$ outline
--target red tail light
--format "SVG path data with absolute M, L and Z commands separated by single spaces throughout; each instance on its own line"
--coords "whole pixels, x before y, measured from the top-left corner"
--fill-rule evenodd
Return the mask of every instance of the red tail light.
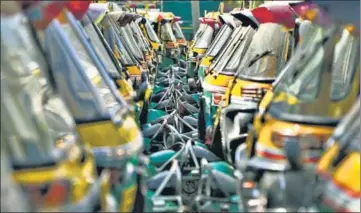
M 68 1 L 67 6 L 67 7 L 78 20 L 82 19 L 83 17 L 86 13 L 88 9 L 91 2 L 92 1 L 83 0 L 85 1 Z
M 70 198 L 70 194 L 71 186 L 69 182 L 67 181 L 62 180 L 58 180 L 48 184 L 30 185 L 26 185 L 25 188 L 28 193 L 29 193 L 31 201 L 40 207 L 52 207 L 66 204 Z

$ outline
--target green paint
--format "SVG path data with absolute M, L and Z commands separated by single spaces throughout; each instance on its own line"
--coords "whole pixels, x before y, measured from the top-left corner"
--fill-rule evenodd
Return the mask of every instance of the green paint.
M 155 153 L 151 155 L 150 156 L 150 164 L 151 164 L 158 167 L 159 166 L 163 165 L 163 164 L 176 154 L 176 152 L 172 150 L 164 150 Z

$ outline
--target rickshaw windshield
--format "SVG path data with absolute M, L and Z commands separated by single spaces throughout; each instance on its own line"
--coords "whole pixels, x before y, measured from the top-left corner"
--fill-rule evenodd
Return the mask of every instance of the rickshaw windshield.
M 195 48 L 205 49 L 209 47 L 212 42 L 212 41 L 214 30 L 210 25 L 207 25 L 205 28 L 204 32 L 202 34 L 197 40 L 195 46 Z
M 174 34 L 177 39 L 185 39 L 185 37 L 178 22 L 174 22 L 172 26 L 173 26 L 173 28 Z
M 158 43 L 160 43 L 160 41 L 153 28 L 147 19 L 145 23 L 145 28 L 150 40 L 153 42 Z
M 260 24 L 258 31 L 255 34 L 246 55 L 247 57 L 239 68 L 243 70 L 239 72 L 239 77 L 242 77 L 244 75 L 248 77 L 255 77 L 274 78 L 278 75 L 282 68 L 286 63 L 289 45 L 291 41 L 292 37 L 289 33 L 282 29 L 282 26 L 277 24 L 272 23 Z
M 168 20 L 167 22 L 161 24 L 161 39 L 164 41 L 176 42 L 176 39 L 174 35 L 172 29 L 171 24 Z
M 204 31 L 208 25 L 203 23 L 201 23 L 199 27 L 194 36 L 193 40 L 196 42 L 199 36 L 201 36 Z
M 46 79 L 41 76 L 46 69 L 45 61 L 42 54 L 37 46 L 23 15 L 19 14 L 11 17 L 2 17 L 1 22 L 1 122 L 5 124 L 2 133 L 7 135 L 6 140 L 8 140 L 11 156 L 17 160 L 25 160 L 30 161 L 43 160 L 42 157 L 46 157 L 50 155 L 54 147 L 56 138 L 61 134 L 66 134 L 72 132 L 73 122 L 65 107 L 60 100 L 56 97 L 50 96 L 46 93 L 51 89 L 47 83 Z M 52 113 L 56 119 L 49 123 L 48 113 Z M 58 105 L 49 104 L 50 101 L 55 101 L 57 100 L 62 103 Z M 57 126 L 61 124 L 64 126 Z
M 120 61 L 125 65 L 130 65 L 135 63 L 132 59 L 129 52 L 128 51 L 125 47 L 117 32 L 118 32 L 118 29 L 116 25 L 111 22 L 109 17 L 105 16 L 103 20 L 101 25 L 103 26 L 104 36 L 113 50 L 115 55 L 118 55 L 118 58 L 120 58 Z
M 104 46 L 104 45 L 100 39 L 92 24 L 87 24 L 89 25 L 84 26 L 84 28 L 86 32 L 90 38 L 96 51 L 97 51 L 98 56 L 100 57 L 106 67 L 107 72 L 112 76 L 119 76 L 119 73 L 117 69 L 109 55 L 109 54 Z
M 241 29 L 242 31 L 242 27 L 237 27 L 239 28 L 234 29 L 231 35 L 231 36 L 230 40 L 226 41 L 226 44 L 224 48 L 222 48 L 220 53 L 216 56 L 214 61 L 210 66 L 210 70 L 216 69 L 217 70 L 222 70 L 228 61 L 228 59 L 232 51 L 232 49 L 236 43 L 238 39 L 237 37 L 236 39 L 236 35 Z
M 211 46 L 208 49 L 206 53 L 206 55 L 213 57 L 217 55 L 217 54 L 221 49 L 226 42 L 232 32 L 232 28 L 229 26 L 225 24 L 226 25 L 223 25 L 221 30 L 217 33 L 216 37 L 212 42 Z
M 360 48 L 359 38 L 351 35 L 349 31 L 344 30 L 340 40 L 337 44 L 335 48 L 335 57 L 333 63 L 332 83 L 331 90 L 331 96 L 332 100 L 339 100 L 343 98 L 348 94 L 351 89 L 352 85 L 352 81 L 354 77 L 357 70 L 360 69 L 359 64 L 359 58 L 360 52 L 359 48 Z
M 139 60 L 143 60 L 143 56 L 141 51 L 138 45 L 135 41 L 133 35 L 131 27 L 130 28 L 129 24 L 128 24 L 123 27 L 120 27 L 120 29 L 121 37 L 124 38 L 125 41 L 128 46 L 128 47 L 132 52 L 135 57 Z
M 137 45 L 138 44 L 142 51 L 147 51 L 147 47 L 145 42 L 142 37 L 143 37 L 143 36 L 139 29 L 139 26 L 137 25 L 132 21 L 131 23 L 130 21 L 130 26 L 132 30 L 133 34 L 133 38 L 137 39 L 136 40 Z
M 71 24 L 62 24 L 61 27 L 68 37 L 69 40 L 73 46 L 77 54 L 84 69 L 86 74 L 92 83 L 98 90 L 103 101 L 106 107 L 110 110 L 114 108 L 114 106 L 118 105 L 118 103 L 115 98 L 111 92 L 110 88 L 106 85 L 94 63 L 91 59 L 86 50 L 77 36 L 70 25 Z
M 314 54 L 308 55 L 304 55 L 303 61 L 301 56 L 299 61 L 294 68 L 296 71 L 293 76 L 289 79 L 284 84 L 277 87 L 277 92 L 271 106 L 275 111 L 280 110 L 280 112 L 305 116 L 316 116 L 334 119 L 339 119 L 348 111 L 359 92 L 357 88 L 351 89 L 351 80 L 348 83 L 347 87 L 350 88 L 347 92 L 348 98 L 347 102 L 351 104 L 344 104 L 341 108 L 332 95 L 332 88 L 334 88 L 334 83 L 345 79 L 352 79 L 358 69 L 359 61 L 352 61 L 353 57 L 344 57 L 343 54 L 354 51 L 351 55 L 355 54 L 357 59 L 359 56 L 359 44 L 343 42 L 344 37 L 348 34 L 343 34 L 339 42 L 335 46 L 336 35 L 330 38 L 324 46 L 319 45 L 314 51 Z M 297 100 L 295 104 L 290 104 L 288 100 L 277 98 L 280 93 L 286 94 L 291 97 Z M 332 67 L 335 62 L 340 62 L 339 57 L 346 66 L 340 70 L 338 66 Z M 345 50 L 341 54 L 337 48 Z M 344 100 L 344 96 L 342 99 L 337 99 L 337 101 Z M 339 108 L 339 110 L 335 110 L 333 107 Z M 355 69 L 348 69 L 353 66 Z M 353 48 L 354 44 L 358 48 Z

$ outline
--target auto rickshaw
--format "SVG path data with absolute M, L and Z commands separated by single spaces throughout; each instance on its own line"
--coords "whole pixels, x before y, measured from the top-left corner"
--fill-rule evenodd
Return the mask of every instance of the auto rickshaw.
M 226 158 L 228 162 L 233 162 L 234 153 L 239 144 L 243 143 L 247 137 L 243 134 L 247 132 L 246 128 L 248 123 L 253 121 L 253 116 L 258 107 L 259 102 L 263 97 L 264 93 L 271 88 L 273 82 L 278 76 L 293 52 L 294 42 L 291 34 L 295 26 L 295 17 L 290 7 L 287 4 L 285 8 L 276 6 L 282 13 L 289 12 L 289 16 L 278 19 L 271 20 L 271 22 L 260 21 L 260 24 L 247 53 L 247 57 L 239 68 L 235 78 L 230 82 L 226 91 L 224 103 L 220 106 L 216 115 L 216 121 L 214 124 L 215 138 L 212 139 L 219 144 L 214 144 L 214 149 L 219 150 L 219 147 L 223 147 L 223 154 L 217 152 Z M 260 19 L 258 10 L 263 9 L 261 6 L 252 10 L 256 17 Z M 280 14 L 277 11 L 269 14 L 275 16 Z M 274 9 L 274 4 L 267 9 Z M 293 20 L 293 23 L 287 20 Z M 263 12 L 262 16 L 266 15 Z
M 282 171 L 288 168 L 284 152 L 282 148 L 287 144 L 289 140 L 304 141 L 311 141 L 313 144 L 305 144 L 305 155 L 304 162 L 311 166 L 318 161 L 325 141 L 330 135 L 339 121 L 350 108 L 356 99 L 359 93 L 359 62 L 357 59 L 359 56 L 359 36 L 353 25 L 347 25 L 343 27 L 339 42 L 335 42 L 337 33 L 325 40 L 323 39 L 311 49 L 312 53 L 295 63 L 290 63 L 296 70 L 291 77 L 280 83 L 274 91 L 274 97 L 268 106 L 261 120 L 262 125 L 259 130 L 257 139 L 253 138 L 252 129 L 247 144 L 251 158 L 250 163 L 253 167 L 269 171 Z M 310 68 L 311 64 L 314 68 Z
M 141 79 L 142 74 L 144 71 L 142 66 L 125 43 L 123 38 L 122 40 L 120 36 L 119 28 L 113 19 L 109 16 L 108 12 L 108 8 L 106 4 L 95 3 L 91 3 L 89 7 L 89 15 L 91 20 L 95 20 L 94 23 L 101 31 L 112 50 L 117 60 L 119 60 L 124 67 L 126 68 L 132 82 L 133 88 L 137 89 L 141 83 L 145 81 L 145 79 Z
M 32 34 L 28 22 L 23 13 L 19 12 L 10 16 L 1 16 L 1 30 L 5 33 L 1 33 L 1 115 L 2 147 L 10 159 L 10 165 L 13 169 L 12 176 L 16 183 L 20 184 L 36 211 L 115 211 L 111 204 L 109 179 L 111 174 L 105 170 L 97 177 L 93 156 L 89 149 L 81 143 L 72 126 L 73 121 L 67 121 L 68 113 L 58 96 L 53 93 L 47 82 L 42 82 L 33 72 L 35 68 L 42 72 L 47 71 L 43 56 Z
M 334 30 L 330 24 L 330 22 L 325 19 L 321 20 L 315 20 L 311 21 L 307 14 L 307 10 L 302 11 L 296 11 L 301 16 L 302 20 L 301 22 L 296 21 L 294 33 L 294 41 L 297 45 L 296 51 L 292 51 L 293 53 L 289 62 L 287 66 L 279 73 L 277 78 L 274 80 L 270 89 L 264 91 L 263 94 L 260 93 L 261 100 L 255 109 L 243 112 L 243 113 L 248 113 L 252 122 L 253 118 L 253 114 L 255 114 L 254 118 L 253 125 L 250 125 L 252 131 L 248 129 L 247 125 L 250 123 L 245 122 L 238 126 L 240 129 L 239 136 L 239 140 L 242 141 L 245 137 L 249 143 L 253 140 L 258 137 L 259 133 L 259 129 L 261 129 L 263 117 L 268 105 L 272 99 L 274 94 L 273 91 L 277 90 L 277 85 L 285 81 L 293 75 L 297 70 L 293 68 L 299 63 L 300 59 L 306 53 L 310 55 L 314 54 L 314 46 L 320 45 L 322 40 L 326 40 L 333 35 Z M 229 104 L 230 98 L 225 101 L 225 105 Z M 214 140 L 220 136 L 215 135 Z M 217 134 L 217 130 L 215 133 Z
M 77 132 L 84 143 L 90 146 L 94 155 L 98 172 L 107 169 L 111 169 L 111 176 L 112 194 L 116 197 L 117 209 L 127 212 L 132 211 L 134 204 L 142 205 L 137 203 L 142 196 L 140 192 L 140 176 L 135 168 L 139 166 L 139 155 L 142 151 L 143 143 L 141 134 L 134 119 L 130 108 L 116 90 L 115 84 L 110 79 L 91 45 L 86 39 L 84 32 L 78 24 L 72 14 L 64 10 L 57 19 L 52 22 L 43 33 L 43 42 L 51 67 L 49 75 L 53 76 L 53 84 L 66 103 L 75 121 Z
M 237 20 L 239 20 L 243 23 L 249 23 L 256 29 L 259 23 L 248 16 L 252 15 L 243 11 L 238 12 L 233 12 L 229 14 L 223 14 L 218 17 L 222 25 L 221 28 L 212 42 L 211 46 L 207 50 L 207 51 L 202 59 L 199 64 L 198 73 L 198 77 L 199 83 L 203 82 L 206 74 L 205 72 L 216 58 L 217 57 L 222 57 L 221 52 L 227 45 L 230 41 L 229 39 L 235 27 L 239 26 L 241 23 Z
M 207 71 L 208 74 L 202 83 L 203 93 L 200 101 L 201 105 L 200 112 L 200 116 L 198 116 L 199 122 L 198 126 L 200 139 L 204 141 L 208 144 L 212 142 L 210 137 L 212 132 L 213 122 L 213 117 L 226 89 L 228 82 L 232 80 L 236 71 L 242 60 L 250 44 L 255 31 L 251 26 L 239 26 L 234 29 L 231 36 L 230 41 L 221 53 L 222 57 L 218 57 L 212 64 Z
M 239 203 L 239 208 L 246 212 L 257 210 L 264 212 L 275 212 L 278 210 L 285 212 L 356 212 L 360 210 L 359 196 L 360 186 L 359 182 L 360 176 L 360 160 L 359 156 L 360 152 L 360 122 L 359 118 L 360 108 L 360 98 L 358 97 L 352 108 L 340 122 L 335 129 L 331 137 L 326 140 L 323 154 L 315 167 L 308 167 L 303 158 L 307 158 L 307 150 L 304 146 L 305 142 L 309 144 L 313 142 L 312 140 L 303 140 L 301 144 L 298 140 L 288 141 L 284 148 L 287 161 L 289 165 L 289 169 L 280 174 L 277 179 L 269 179 L 269 184 L 263 184 L 255 182 L 255 177 L 244 171 L 241 159 L 236 162 L 240 162 L 236 167 L 237 185 L 239 186 L 237 194 L 242 202 Z M 270 186 L 266 190 L 264 186 Z
M 191 63 L 190 69 L 193 70 L 197 67 L 197 65 L 207 50 L 210 46 L 213 40 L 220 29 L 222 24 L 218 17 L 222 14 L 219 12 L 210 12 L 205 15 L 205 17 L 200 18 L 200 25 L 189 46 L 189 51 L 187 55 L 187 58 Z
M 179 45 L 175 36 L 172 29 L 172 24 L 174 17 L 174 13 L 156 12 L 149 11 L 146 16 L 152 23 L 153 27 L 161 41 L 162 41 L 165 53 L 165 56 L 174 59 L 178 57 L 180 52 L 179 49 Z
M 321 212 L 356 212 L 360 211 L 360 150 L 360 121 L 359 117 L 360 113 L 360 98 L 358 98 L 352 109 L 337 127 L 332 135 L 327 142 L 326 151 L 322 156 L 316 168 L 318 175 L 322 178 L 318 184 L 322 186 L 321 197 L 317 191 L 314 194 L 315 198 L 313 203 L 310 205 L 310 209 L 315 209 Z
M 178 44 L 181 51 L 182 55 L 186 55 L 187 53 L 187 48 L 188 44 L 187 40 L 186 40 L 181 28 L 180 26 L 181 22 L 182 24 L 181 17 L 177 16 L 175 16 L 173 20 L 172 25 L 173 32 L 176 38 Z
M 141 13 L 142 17 L 137 19 L 136 21 L 140 27 L 143 33 L 147 39 L 149 43 L 150 43 L 154 53 L 155 53 L 156 59 L 157 64 L 162 62 L 162 44 L 152 26 L 151 25 L 150 21 L 145 17 L 145 14 Z

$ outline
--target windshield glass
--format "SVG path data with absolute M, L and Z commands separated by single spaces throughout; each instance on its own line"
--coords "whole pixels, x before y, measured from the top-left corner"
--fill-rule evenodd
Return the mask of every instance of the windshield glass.
M 118 104 L 110 90 L 110 88 L 106 85 L 94 63 L 89 56 L 78 37 L 76 35 L 72 28 L 69 24 L 62 24 L 61 27 L 67 35 L 69 40 L 73 46 L 76 51 L 76 52 L 85 71 L 85 72 L 92 83 L 98 90 L 102 99 L 104 102 L 105 106 L 109 109 L 113 109 L 114 106 Z
M 240 27 L 235 30 L 230 43 L 228 43 L 226 49 L 222 52 L 222 56 L 217 58 L 217 60 L 214 69 L 218 72 L 232 72 L 232 73 L 236 72 L 237 68 L 243 59 L 244 54 L 247 50 L 252 38 L 254 31 L 251 27 Z
M 348 89 L 347 104 L 342 104 L 342 102 L 335 102 L 331 92 L 334 82 L 339 82 L 340 79 L 349 79 L 358 69 L 341 69 L 337 66 L 332 67 L 339 57 L 343 57 L 343 63 L 350 67 L 355 67 L 359 66 L 359 60 L 352 61 L 352 57 L 345 58 L 337 49 L 341 49 L 345 48 L 343 54 L 347 53 L 351 47 L 359 59 L 359 51 L 358 40 L 356 43 L 357 48 L 352 48 L 353 45 L 349 45 L 348 42 L 343 42 L 344 34 L 336 45 L 337 35 L 333 34 L 331 38 L 322 43 L 319 38 L 319 45 L 315 45 L 311 52 L 307 52 L 299 57 L 298 63 L 295 63 L 293 69 L 296 70 L 291 78 L 287 80 L 287 84 L 279 85 L 277 89 L 276 99 L 272 102 L 271 108 L 280 110 L 284 113 L 303 115 L 311 115 L 338 119 L 344 115 L 352 105 L 358 93 L 358 88 Z M 287 100 L 277 98 L 281 92 L 298 99 L 295 104 L 289 104 Z M 359 78 L 354 78 L 355 83 L 359 84 Z
M 101 59 L 106 67 L 107 72 L 109 72 L 111 76 L 119 76 L 119 73 L 108 53 L 102 42 L 99 37 L 92 24 L 88 24 L 88 25 L 84 27 L 84 28 L 86 32 L 89 36 L 98 55 Z
M 143 60 L 143 57 L 140 49 L 138 45 L 135 41 L 133 36 L 134 36 L 130 27 L 129 24 L 128 24 L 123 27 L 119 27 L 119 29 L 121 37 L 125 43 L 132 52 L 135 57 L 139 60 Z
M 198 37 L 201 36 L 201 35 L 208 25 L 203 23 L 201 23 L 199 27 L 194 36 L 193 40 L 196 41 L 197 41 Z
M 173 24 L 173 28 L 174 34 L 177 39 L 185 39 L 184 35 L 178 22 L 174 22 Z
M 167 21 L 166 23 L 162 23 L 161 26 L 161 39 L 164 41 L 176 42 L 176 39 L 173 33 L 172 26 L 171 28 L 171 23 Z
M 152 42 L 160 43 L 160 41 L 153 28 L 149 22 L 148 19 L 145 23 L 145 27 L 147 34 L 149 38 Z
M 118 28 L 116 27 L 114 23 L 111 22 L 109 17 L 107 16 L 106 15 L 102 21 L 101 26 L 103 29 L 104 36 L 114 53 L 117 58 L 125 65 L 130 65 L 134 63 L 134 62 L 129 54 L 128 50 L 125 47 L 117 32 L 118 32 Z
M 354 36 L 348 31 L 344 30 L 342 36 L 340 40 L 337 44 L 335 48 L 335 57 L 333 63 L 332 83 L 331 92 L 331 96 L 333 100 L 339 100 L 343 98 L 348 94 L 351 89 L 352 85 L 352 81 L 355 76 L 355 72 L 359 69 L 358 64 L 359 66 L 359 49 L 360 47 L 359 42 L 359 38 Z
M 45 61 L 42 54 L 33 37 L 25 19 L 21 13 L 13 17 L 1 17 L 1 118 L 2 126 L 6 132 L 6 139 L 11 144 L 9 148 L 12 156 L 18 160 L 26 159 L 27 161 L 40 160 L 41 157 L 48 156 L 54 147 L 56 138 L 65 134 L 73 134 L 73 120 L 63 103 L 53 92 L 45 77 L 43 77 L 47 69 Z
M 260 24 L 258 31 L 255 34 L 253 38 L 248 51 L 246 55 L 247 57 L 243 62 L 243 66 L 240 66 L 241 72 L 239 72 L 241 76 L 244 75 L 248 77 L 254 76 L 259 77 L 275 78 L 279 73 L 285 64 L 287 59 L 289 44 L 291 42 L 292 36 L 288 32 L 283 29 L 281 25 L 276 24 L 272 23 Z
M 201 36 L 197 39 L 195 46 L 195 48 L 198 48 L 205 49 L 209 47 L 212 41 L 214 29 L 211 26 L 207 25 L 204 31 Z
M 142 51 L 147 51 L 147 47 L 145 41 L 143 40 L 143 36 L 139 29 L 139 26 L 133 22 L 131 22 L 130 25 L 131 28 L 133 33 L 133 37 L 135 40 L 137 44 L 138 44 Z
M 229 38 L 232 33 L 232 28 L 229 26 L 225 24 L 226 25 L 223 25 L 221 30 L 217 33 L 216 37 L 213 41 L 211 45 L 207 51 L 206 55 L 211 56 L 213 57 L 217 55 L 217 54 L 226 43 L 227 39 Z

